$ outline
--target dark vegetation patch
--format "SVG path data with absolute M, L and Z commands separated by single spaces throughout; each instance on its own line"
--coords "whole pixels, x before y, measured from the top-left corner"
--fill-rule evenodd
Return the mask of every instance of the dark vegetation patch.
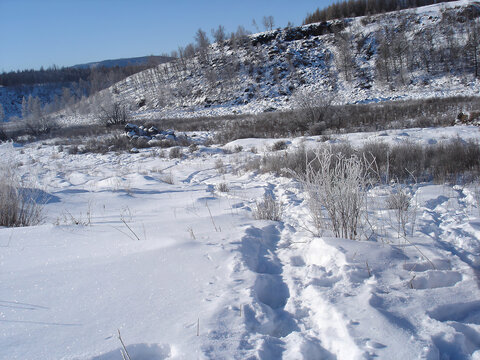
M 355 156 L 366 159 L 368 164 L 373 164 L 369 170 L 371 178 L 380 183 L 388 183 L 392 180 L 399 182 L 414 182 L 433 181 L 439 183 L 448 182 L 458 184 L 464 184 L 480 177 L 480 147 L 477 141 L 465 141 L 459 138 L 454 138 L 437 144 L 424 146 L 407 141 L 401 144 L 391 145 L 382 142 L 368 143 L 359 148 L 354 148 L 347 143 L 341 144 L 325 144 L 320 146 L 328 146 L 334 154 L 332 164 L 340 158 Z M 315 150 L 306 150 L 303 146 L 295 150 L 265 155 L 260 159 L 256 158 L 246 165 L 246 170 L 255 170 L 263 172 L 271 172 L 286 176 L 292 176 L 292 174 L 305 174 L 307 164 L 312 163 L 315 167 Z

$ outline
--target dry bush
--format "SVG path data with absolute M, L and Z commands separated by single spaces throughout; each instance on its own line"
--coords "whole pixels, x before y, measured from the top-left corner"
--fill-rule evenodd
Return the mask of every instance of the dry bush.
M 407 237 L 407 224 L 410 222 L 415 223 L 416 213 L 416 206 L 411 204 L 412 200 L 412 196 L 407 190 L 404 186 L 396 185 L 392 190 L 386 201 L 386 204 L 389 209 L 394 210 L 395 220 L 395 225 L 399 238 L 400 236 Z M 412 234 L 413 232 L 413 225 L 412 227 Z
M 223 162 L 220 158 L 215 161 L 215 168 L 219 174 L 225 174 L 226 172 L 226 168 L 224 163 Z
M 46 115 L 42 115 L 36 116 L 31 115 L 24 119 L 24 124 L 28 134 L 33 136 L 37 136 L 41 135 L 48 134 L 54 129 L 58 127 L 57 123 L 54 119 Z
M 228 184 L 224 182 L 223 182 L 221 183 L 220 183 L 215 186 L 215 190 L 219 192 L 226 193 L 230 191 Z
M 282 207 L 281 203 L 274 199 L 272 195 L 265 193 L 264 196 L 263 201 L 259 202 L 256 202 L 255 206 L 253 210 L 253 217 L 258 220 L 265 220 L 280 221 L 282 216 Z
M 95 153 L 106 153 L 110 151 L 129 151 L 132 147 L 143 148 L 148 147 L 147 141 L 142 141 L 130 142 L 129 138 L 120 133 L 109 135 L 100 138 L 92 139 L 88 140 L 83 147 L 83 152 L 88 153 L 90 152 Z
M 401 189 L 396 189 L 398 190 L 394 191 L 388 196 L 387 201 L 387 207 L 390 209 L 395 210 L 406 211 L 409 209 L 410 205 L 411 195 L 408 194 L 405 190 Z
M 181 147 L 172 147 L 169 152 L 169 158 L 172 159 L 178 158 L 182 158 L 183 154 Z
M 362 219 L 365 212 L 366 199 L 366 190 L 369 185 L 368 170 L 372 166 L 363 159 L 359 158 L 355 155 L 348 157 L 341 153 L 334 153 L 330 147 L 316 150 L 314 159 L 307 163 L 305 173 L 294 173 L 302 185 L 307 194 L 307 201 L 314 224 L 314 233 L 318 236 L 325 227 L 333 232 L 336 237 L 354 239 L 358 238 Z
M 276 141 L 271 147 L 272 152 L 273 151 L 277 151 L 286 150 L 288 146 L 288 144 L 283 140 L 278 140 L 280 141 Z
M 168 184 L 173 185 L 175 182 L 172 172 L 168 172 L 170 173 L 162 174 L 161 177 L 160 177 L 162 181 Z
M 12 169 L 4 168 L 0 176 L 0 226 L 13 227 L 28 226 L 37 225 L 43 221 L 43 205 L 48 200 L 41 196 L 42 192 L 34 188 L 27 186 L 21 182 L 20 178 L 16 175 Z
M 457 183 L 465 183 L 476 177 L 480 169 L 480 148 L 478 143 L 473 141 L 465 141 L 459 138 L 456 138 L 449 142 L 437 144 L 431 148 L 427 148 L 425 152 L 425 156 L 428 161 L 428 165 L 431 170 L 434 179 L 439 182 L 451 181 Z
M 334 114 L 332 105 L 333 97 L 332 95 L 325 93 L 317 92 L 304 89 L 300 89 L 295 92 L 292 97 L 293 106 L 296 110 L 295 115 L 292 119 L 290 129 L 295 132 L 303 133 L 310 129 L 316 132 L 320 131 L 320 135 L 326 128 L 325 118 L 332 118 Z M 324 129 L 319 130 L 320 126 Z
M 97 115 L 100 123 L 108 127 L 118 125 L 123 125 L 127 123 L 129 119 L 128 113 L 125 105 L 118 102 L 113 102 L 101 107 Z
M 0 124 L 0 142 L 5 141 L 7 141 L 9 137 L 8 136 L 4 129 L 3 130 L 3 126 L 4 125 Z
M 251 166 L 255 164 L 259 165 L 259 169 L 263 172 L 272 172 L 281 175 L 288 175 L 290 170 L 297 172 L 304 172 L 305 168 L 305 162 L 308 155 L 304 148 L 289 152 L 284 152 L 280 154 L 268 154 L 264 156 L 259 162 L 252 162 L 248 164 Z
M 188 151 L 191 153 L 193 153 L 198 150 L 198 145 L 196 143 L 192 143 L 188 148 Z

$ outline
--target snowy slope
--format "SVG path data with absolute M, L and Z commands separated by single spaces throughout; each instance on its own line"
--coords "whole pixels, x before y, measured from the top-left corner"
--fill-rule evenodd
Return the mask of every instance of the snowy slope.
M 119 153 L 70 155 L 49 144 L 34 143 L 24 146 L 1 145 L 2 161 L 14 161 L 24 179 L 34 178 L 38 187 L 50 195 L 44 225 L 26 228 L 0 228 L 0 359 L 121 359 L 118 329 L 132 359 L 418 359 L 480 359 L 480 329 L 480 222 L 478 187 L 425 184 L 409 185 L 415 216 L 408 221 L 408 237 L 401 237 L 393 213 L 384 205 L 390 190 L 386 185 L 370 189 L 371 215 L 381 235 L 376 241 L 336 239 L 327 232 L 321 237 L 313 237 L 304 194 L 296 180 L 241 170 L 246 161 L 260 156 L 276 139 L 244 139 L 225 145 L 226 150 L 242 144 L 245 150 L 232 154 L 215 147 L 203 147 L 176 160 L 159 157 L 160 150 L 148 149 L 136 154 Z M 357 144 L 377 138 L 392 144 L 405 137 L 428 144 L 454 137 L 480 139 L 477 127 L 461 126 L 443 129 L 414 129 L 338 136 Z M 283 214 L 281 222 L 254 220 L 252 210 L 266 192 L 282 202 Z M 314 146 L 318 137 L 288 139 L 289 151 L 304 143 Z M 217 191 L 219 183 L 227 183 L 229 192 Z M 248 151 L 254 145 L 260 154 Z

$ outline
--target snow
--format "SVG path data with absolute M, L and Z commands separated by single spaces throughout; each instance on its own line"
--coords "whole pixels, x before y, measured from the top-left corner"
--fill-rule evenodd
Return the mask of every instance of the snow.
M 401 236 L 393 212 L 384 205 L 390 190 L 386 184 L 370 190 L 371 214 L 380 235 L 374 241 L 331 238 L 328 232 L 317 238 L 308 231 L 309 219 L 303 191 L 295 180 L 241 170 L 249 158 L 262 156 L 277 139 L 244 139 L 219 147 L 207 148 L 200 145 L 198 151 L 175 160 L 159 157 L 157 150 L 143 149 L 136 154 L 120 153 L 70 155 L 51 144 L 34 143 L 23 146 L 0 145 L 4 161 L 14 161 L 24 179 L 36 179 L 36 186 L 50 195 L 43 225 L 21 228 L 0 228 L 0 359 L 121 359 L 118 329 L 132 359 L 367 359 L 371 358 L 426 359 L 480 359 L 480 215 L 477 185 L 457 186 L 425 183 L 409 185 L 415 215 L 407 225 L 407 237 Z M 480 139 L 478 129 L 468 125 L 438 129 L 410 129 L 371 133 L 338 135 L 332 141 L 350 141 L 356 146 L 376 138 L 391 144 L 404 138 L 426 144 L 452 137 Z M 253 219 L 252 208 L 268 192 L 283 204 L 283 216 L 280 222 Z M 318 137 L 286 139 L 290 150 L 303 143 L 315 147 Z M 245 150 L 233 154 L 221 151 L 241 144 Z M 227 183 L 229 191 L 224 193 L 214 190 L 218 183 Z M 257 147 L 259 154 L 250 153 L 250 147 Z M 164 181 L 166 176 L 173 178 L 173 185 Z M 224 169 L 218 169 L 218 159 L 223 161 Z

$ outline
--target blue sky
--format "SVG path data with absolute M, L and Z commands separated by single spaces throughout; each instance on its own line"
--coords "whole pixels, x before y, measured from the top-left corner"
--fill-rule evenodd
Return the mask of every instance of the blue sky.
M 168 1 L 138 0 L 0 0 L 0 72 L 13 70 L 46 67 L 53 65 L 66 66 L 108 59 L 142 56 L 154 54 L 168 53 L 193 41 L 195 33 L 200 27 L 209 34 L 211 29 L 223 25 L 227 32 L 235 31 L 239 24 L 251 31 L 256 32 L 251 21 L 255 18 L 260 28 L 263 15 L 273 15 L 276 26 L 283 27 L 290 21 L 299 26 L 306 14 L 333 2 L 333 0 L 240 0 L 234 1 L 222 0 L 172 0 Z

